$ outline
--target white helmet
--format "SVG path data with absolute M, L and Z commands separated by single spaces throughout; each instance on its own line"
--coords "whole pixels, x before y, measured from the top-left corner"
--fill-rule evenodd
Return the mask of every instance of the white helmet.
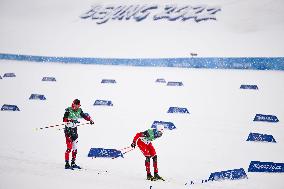
M 164 133 L 164 125 L 157 125 L 156 129 L 158 130 L 156 131 L 159 131 L 163 133 Z

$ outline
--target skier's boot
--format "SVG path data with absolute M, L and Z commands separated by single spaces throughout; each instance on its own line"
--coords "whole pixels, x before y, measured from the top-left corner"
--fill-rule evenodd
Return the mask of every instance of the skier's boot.
M 66 161 L 65 165 L 65 169 L 70 169 L 70 166 L 69 161 Z
M 81 169 L 81 167 L 77 165 L 76 165 L 75 161 L 72 160 L 71 162 L 71 166 L 73 169 L 78 168 L 76 169 Z
M 157 174 L 159 173 L 154 173 L 154 176 L 152 180 L 154 181 L 157 180 L 161 180 L 165 181 L 162 177 Z
M 147 180 L 152 180 L 154 177 L 150 174 L 152 173 L 147 173 Z

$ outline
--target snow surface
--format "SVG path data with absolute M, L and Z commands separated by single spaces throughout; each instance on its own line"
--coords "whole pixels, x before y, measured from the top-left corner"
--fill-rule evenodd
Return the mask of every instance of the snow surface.
M 15 104 L 20 108 L 20 112 L 0 111 L 0 188 L 22 188 L 26 189 L 37 188 L 47 189 L 54 188 L 105 188 L 142 189 L 205 188 L 284 189 L 283 174 L 251 173 L 247 172 L 250 161 L 264 161 L 283 162 L 284 120 L 283 98 L 284 94 L 284 73 L 277 71 L 215 70 L 167 68 L 158 68 L 64 64 L 42 64 L 0 60 L 0 76 L 13 71 L 17 77 L 0 79 L 0 104 Z M 199 23 L 191 22 L 156 22 L 149 20 L 138 23 L 134 22 L 112 21 L 99 26 L 93 20 L 83 20 L 78 17 L 96 3 L 111 4 L 121 4 L 121 1 L 31 0 L 0 0 L 0 53 L 8 53 L 53 56 L 121 58 L 178 57 L 188 57 L 192 51 L 200 56 L 242 57 L 249 56 L 273 57 L 283 56 L 284 6 L 283 0 L 222 0 L 174 1 L 178 4 L 205 4 L 222 7 L 222 11 L 217 14 L 217 20 Z M 126 154 L 125 158 L 109 159 L 93 159 L 86 157 L 90 148 L 99 147 L 120 149 L 130 145 L 136 132 L 147 130 L 155 120 L 173 122 L 178 129 L 164 133 L 163 137 L 153 142 L 158 154 L 159 172 L 167 181 L 163 182 L 151 182 L 145 180 L 144 157 L 138 149 Z M 81 100 L 83 110 L 91 115 L 96 123 L 92 126 L 82 126 L 78 128 L 79 136 L 79 146 L 77 163 L 86 169 L 81 171 L 64 170 L 64 153 L 66 148 L 63 131 L 53 128 L 36 131 L 37 128 L 61 123 L 65 108 L 69 107 L 74 97 Z M 189 185 L 190 181 L 198 182 L 209 177 L 211 172 L 245 168 L 248 179 Z M 245 142 L 250 132 L 272 134 L 278 143 L 263 143 Z M 275 123 L 257 123 L 252 120 L 257 113 L 276 115 L 281 122 Z M 187 107 L 191 114 L 167 114 L 169 106 Z M 158 78 L 163 78 L 167 81 L 182 81 L 184 86 L 176 87 L 154 82 Z M 113 101 L 114 107 L 92 106 L 96 99 Z M 260 90 L 239 90 L 240 84 L 256 84 Z M 32 93 L 45 95 L 46 101 L 28 100 Z M 156 3 L 152 1 L 133 1 L 123 0 L 125 4 Z M 41 82 L 42 77 L 56 77 L 57 82 Z M 101 84 L 101 79 L 115 79 L 117 84 Z M 161 4 L 172 4 L 172 1 L 155 1 Z
M 45 64 L 5 61 L 1 60 L 1 73 L 12 72 L 16 74 L 16 78 L 4 78 L 0 80 L 1 90 L 0 104 L 16 104 L 21 111 L 17 112 L 1 111 L 0 154 L 0 188 L 95 188 L 122 188 L 126 189 L 135 188 L 189 188 L 271 188 L 280 189 L 284 187 L 283 174 L 251 173 L 247 172 L 250 161 L 264 161 L 283 162 L 283 152 L 284 132 L 282 120 L 284 119 L 283 101 L 284 90 L 283 86 L 284 74 L 280 71 L 203 70 L 197 69 L 161 68 L 149 68 L 114 66 L 50 64 Z M 149 128 L 155 120 L 173 122 L 178 129 L 165 132 L 162 138 L 158 139 L 153 142 L 158 154 L 159 172 L 168 182 L 151 182 L 145 180 L 144 157 L 138 148 L 126 154 L 125 158 L 109 159 L 93 159 L 86 157 L 90 148 L 97 147 L 121 149 L 130 145 L 136 132 L 143 131 Z M 36 131 L 37 128 L 61 123 L 65 108 L 69 107 L 74 97 L 81 100 L 83 110 L 91 115 L 96 123 L 92 126 L 84 126 L 78 127 L 79 137 L 79 146 L 77 163 L 88 170 L 78 171 L 64 170 L 65 137 L 62 130 L 53 128 Z M 247 180 L 215 182 L 205 184 L 185 185 L 191 181 L 198 182 L 209 177 L 210 173 L 240 168 L 244 168 L 249 176 Z M 273 135 L 278 143 L 245 142 L 250 132 L 264 133 Z M 256 113 L 276 115 L 281 122 L 275 123 L 266 123 L 252 122 Z M 167 111 L 170 106 L 186 107 L 191 114 L 168 114 Z M 177 87 L 155 82 L 157 78 L 163 78 L 167 81 L 182 81 L 185 86 Z M 110 107 L 98 106 L 92 106 L 96 99 L 111 100 L 115 106 Z M 28 100 L 32 93 L 45 95 L 47 101 Z M 239 89 L 241 84 L 256 84 L 260 90 L 247 90 Z M 117 84 L 101 84 L 101 79 L 115 79 Z M 44 82 L 40 80 L 47 76 L 55 77 L 57 82 Z

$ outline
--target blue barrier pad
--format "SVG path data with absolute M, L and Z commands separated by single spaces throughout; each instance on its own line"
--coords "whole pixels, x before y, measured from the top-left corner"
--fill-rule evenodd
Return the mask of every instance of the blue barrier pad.
M 112 79 L 102 79 L 101 83 L 116 83 L 116 80 Z
M 231 180 L 235 180 L 248 178 L 244 169 L 242 168 L 238 169 L 223 171 L 219 172 L 211 173 L 211 175 L 210 175 L 208 180 L 211 181 L 218 181 L 227 179 Z
M 272 135 L 263 134 L 255 133 L 250 133 L 246 141 L 256 141 L 267 142 L 271 142 L 276 143 L 276 141 Z
M 155 80 L 157 81 L 155 82 L 160 83 L 166 83 L 165 79 L 161 78 L 159 78 Z
M 31 100 L 46 100 L 46 97 L 44 95 L 38 94 L 30 94 L 32 95 L 28 98 Z
M 97 158 L 97 157 L 106 158 L 113 158 L 122 157 L 123 159 L 123 155 L 121 151 L 120 150 L 112 149 L 96 148 L 91 148 L 88 154 L 88 157 L 92 157 Z
M 42 81 L 56 81 L 55 77 L 44 77 L 43 76 Z
M 188 113 L 190 112 L 186 109 L 188 108 L 174 107 L 170 107 L 167 112 L 168 113 Z
M 265 162 L 255 161 L 251 161 L 250 166 L 249 164 L 248 172 L 261 172 L 278 173 L 283 173 L 284 171 L 284 163 Z
M 171 122 L 158 121 L 154 121 L 151 127 L 152 128 L 157 128 L 158 125 L 163 125 L 165 129 L 171 130 L 176 129 L 176 126 Z
M 94 104 L 94 105 L 107 106 L 113 106 L 112 101 L 106 100 L 96 100 Z
M 169 81 L 167 84 L 167 86 L 183 86 L 183 83 L 181 82 L 173 82 Z
M 241 84 L 240 89 L 249 89 L 258 90 L 258 89 L 257 85 L 242 85 Z
M 5 73 L 3 77 L 16 77 L 15 73 Z
M 10 105 L 4 104 L 1 109 L 1 111 L 20 111 L 20 109 L 15 105 Z
M 0 78 L 1 79 L 2 79 L 1 75 Z
M 7 60 L 29 61 L 49 63 L 50 62 L 72 63 L 89 64 L 116 65 L 142 66 L 174 67 L 187 68 L 200 68 L 223 69 L 246 69 L 261 70 L 284 70 L 284 57 L 220 57 L 216 57 L 204 58 L 200 57 L 190 58 L 140 58 L 133 59 L 117 58 L 106 58 L 74 57 L 60 57 L 42 56 L 38 56 L 15 54 L 8 54 L 0 53 L 0 59 Z
M 256 121 L 271 122 L 279 122 L 278 118 L 274 115 L 270 115 L 256 114 L 254 120 L 252 121 Z

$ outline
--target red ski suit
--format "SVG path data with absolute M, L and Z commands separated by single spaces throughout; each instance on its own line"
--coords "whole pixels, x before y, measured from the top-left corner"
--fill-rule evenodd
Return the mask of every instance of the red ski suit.
M 135 147 L 135 146 L 137 142 L 137 145 L 145 157 L 146 157 L 145 164 L 147 174 L 149 174 L 151 173 L 150 168 L 150 160 L 151 156 L 153 159 L 153 163 L 154 173 L 158 173 L 158 167 L 156 151 L 151 142 L 152 141 L 162 136 L 162 133 L 157 131 L 156 129 L 149 129 L 146 131 L 137 133 L 134 138 L 131 146 Z
M 141 133 L 137 133 L 132 141 L 136 143 L 137 140 L 137 145 L 145 157 L 154 157 L 156 154 L 155 148 L 154 147 L 150 141 L 142 140 L 142 137 L 144 137 L 144 132 L 139 132 Z

